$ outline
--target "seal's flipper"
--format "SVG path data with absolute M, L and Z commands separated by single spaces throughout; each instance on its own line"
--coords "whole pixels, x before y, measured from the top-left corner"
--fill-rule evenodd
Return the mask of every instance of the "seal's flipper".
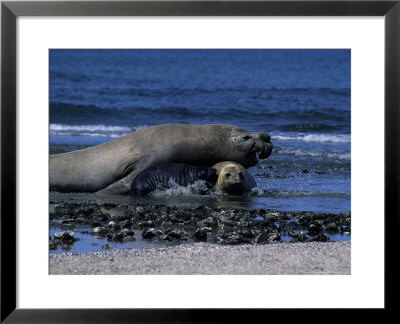
M 130 188 L 130 184 L 131 184 L 133 179 L 136 175 L 136 173 L 131 173 L 125 177 L 101 190 L 96 192 L 96 193 L 101 194 L 125 194 L 129 193 Z
M 124 182 L 120 180 L 121 181 L 116 182 L 101 190 L 96 192 L 96 194 L 125 194 L 129 193 L 129 186 L 124 183 Z
M 205 179 L 204 180 L 208 183 L 213 186 L 215 185 L 218 179 L 217 170 L 213 168 L 208 168 L 207 174 Z

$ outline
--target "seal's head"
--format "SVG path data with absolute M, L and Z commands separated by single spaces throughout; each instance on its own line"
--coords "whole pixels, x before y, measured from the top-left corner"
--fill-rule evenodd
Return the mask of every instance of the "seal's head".
M 216 169 L 217 177 L 216 187 L 226 193 L 231 194 L 237 195 L 246 192 L 248 187 L 246 181 L 246 172 L 245 168 L 241 165 L 230 161 L 218 163 L 212 167 Z
M 263 132 L 258 133 L 257 135 L 246 130 L 237 127 L 233 127 L 230 137 L 230 141 L 231 151 L 233 155 L 230 160 L 234 161 L 241 164 L 246 168 L 256 165 L 259 159 L 265 159 L 269 157 L 272 151 L 273 147 L 270 136 L 267 133 Z

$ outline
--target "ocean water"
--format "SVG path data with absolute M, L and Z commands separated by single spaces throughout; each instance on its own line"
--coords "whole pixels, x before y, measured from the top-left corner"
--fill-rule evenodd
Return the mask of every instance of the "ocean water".
M 270 157 L 250 169 L 259 186 L 247 197 L 202 197 L 184 190 L 169 191 L 146 198 L 163 203 L 185 205 L 196 202 L 271 209 L 341 213 L 350 211 L 351 193 L 351 54 L 350 50 L 50 50 L 50 126 L 50 154 L 72 151 L 100 144 L 147 127 L 165 123 L 182 123 L 197 124 L 220 123 L 235 125 L 254 132 L 265 131 L 271 135 L 274 149 Z

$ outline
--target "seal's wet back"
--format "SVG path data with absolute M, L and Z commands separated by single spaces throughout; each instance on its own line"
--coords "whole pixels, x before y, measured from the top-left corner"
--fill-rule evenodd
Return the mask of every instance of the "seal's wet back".
M 201 180 L 205 181 L 206 185 L 210 188 L 215 185 L 217 179 L 216 170 L 212 168 L 203 166 L 192 166 L 187 164 L 175 163 L 171 163 L 167 164 L 164 164 L 151 167 L 143 171 L 136 176 L 131 185 L 130 194 L 136 196 L 144 196 L 157 189 L 162 189 L 169 188 L 173 183 L 181 186 L 185 186 L 192 184 L 196 181 Z

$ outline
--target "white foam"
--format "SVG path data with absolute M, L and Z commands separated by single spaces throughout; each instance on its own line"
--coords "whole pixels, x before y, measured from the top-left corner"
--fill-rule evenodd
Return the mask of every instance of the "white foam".
M 268 190 L 260 187 L 255 187 L 251 189 L 250 194 L 250 195 L 257 196 L 267 196 L 269 192 Z
M 297 156 L 312 157 L 324 157 L 333 159 L 350 160 L 351 158 L 351 153 L 349 152 L 344 153 L 342 152 L 332 152 L 310 151 L 299 149 L 283 148 L 278 151 L 278 154 L 291 155 Z
M 335 135 L 327 134 L 297 134 L 295 135 L 278 135 L 272 136 L 273 140 L 290 141 L 302 141 L 307 142 L 338 143 L 350 143 L 351 141 L 351 135 L 347 134 L 339 134 Z
M 115 138 L 139 131 L 148 127 L 150 127 L 145 125 L 135 126 L 107 126 L 102 124 L 94 125 L 79 125 L 57 124 L 50 124 L 49 128 L 50 130 L 50 135 L 57 136 L 72 136 L 95 137 L 102 137 Z
M 187 186 L 181 186 L 175 182 L 171 179 L 168 183 L 169 188 L 163 188 L 157 189 L 149 194 L 150 197 L 157 198 L 167 198 L 181 196 L 204 196 L 205 191 L 209 195 L 215 195 L 215 192 L 207 188 L 206 182 L 202 180 L 198 180 L 191 184 Z
M 50 131 L 73 131 L 78 132 L 82 131 L 91 132 L 99 131 L 108 132 L 120 132 L 124 131 L 131 132 L 132 128 L 131 127 L 117 126 L 108 126 L 100 124 L 98 125 L 75 125 L 55 124 L 50 124 Z
M 123 136 L 128 134 L 130 133 L 117 133 L 119 134 L 111 133 L 88 133 L 82 132 L 82 133 L 63 131 L 51 131 L 50 133 L 51 135 L 66 136 L 76 136 L 95 137 L 100 137 L 115 138 Z

